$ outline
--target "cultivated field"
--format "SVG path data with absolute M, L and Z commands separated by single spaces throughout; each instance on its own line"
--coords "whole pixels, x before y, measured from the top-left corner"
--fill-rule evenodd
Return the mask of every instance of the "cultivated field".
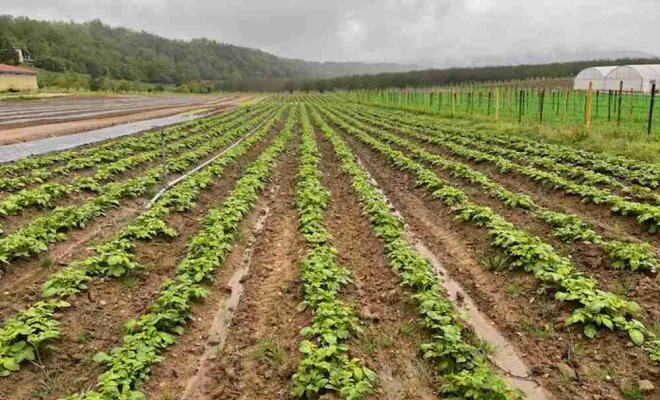
M 660 226 L 660 166 L 470 129 L 459 129 L 441 118 L 354 103 L 337 96 L 274 96 L 261 103 L 164 129 L 168 182 L 209 161 L 150 203 L 163 184 L 161 131 L 147 132 L 78 149 L 0 165 L 0 319 L 0 399 L 402 399 L 660 399 L 660 288 L 657 232 Z
M 36 140 L 41 138 L 66 135 L 131 122 L 168 116 L 194 110 L 214 110 L 231 106 L 233 98 L 229 97 L 194 96 L 168 97 L 118 97 L 85 96 L 81 97 L 59 97 L 34 100 L 0 101 L 0 145 Z

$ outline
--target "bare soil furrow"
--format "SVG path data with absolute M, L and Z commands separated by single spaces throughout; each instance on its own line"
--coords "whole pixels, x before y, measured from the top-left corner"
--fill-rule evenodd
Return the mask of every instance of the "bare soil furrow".
M 426 190 L 415 189 L 415 180 L 410 174 L 390 168 L 381 156 L 364 147 L 347 135 L 343 135 L 405 219 L 439 259 L 453 277 L 469 292 L 481 311 L 494 321 L 509 341 L 514 344 L 536 378 L 559 399 L 584 399 L 584 393 L 615 399 L 623 399 L 618 388 L 622 384 L 644 379 L 658 380 L 660 368 L 651 364 L 642 350 L 630 346 L 627 340 L 612 333 L 603 332 L 593 341 L 583 337 L 578 329 L 565 329 L 563 322 L 571 307 L 557 302 L 550 296 L 537 293 L 539 288 L 534 279 L 526 274 L 514 271 L 488 272 L 480 263 L 495 255 L 484 232 L 470 225 L 454 223 L 451 211 L 440 202 L 432 199 Z M 654 309 L 648 304 L 642 304 L 643 308 Z M 608 356 L 614 353 L 621 355 L 614 358 Z M 568 375 L 567 368 L 575 372 Z
M 47 382 L 39 379 L 41 368 L 34 366 L 27 366 L 12 376 L 13 384 L 6 380 L 0 380 L 0 398 L 5 393 L 13 393 L 11 399 L 48 389 L 48 395 L 42 395 L 42 399 L 55 399 L 67 394 L 92 388 L 101 370 L 91 359 L 98 351 L 108 352 L 121 343 L 123 325 L 127 320 L 138 317 L 158 295 L 158 289 L 165 280 L 174 275 L 174 270 L 186 253 L 186 243 L 201 227 L 201 219 L 209 209 L 218 205 L 229 193 L 249 163 L 255 160 L 268 144 L 267 138 L 252 148 L 234 164 L 226 168 L 222 177 L 214 181 L 212 185 L 200 194 L 195 208 L 183 214 L 174 213 L 163 218 L 180 234 L 175 239 L 157 239 L 151 242 L 140 242 L 136 245 L 138 258 L 145 270 L 137 274 L 127 276 L 119 280 L 104 278 L 94 280 L 90 283 L 88 293 L 70 300 L 72 307 L 63 311 L 58 317 L 62 326 L 63 336 L 56 344 L 55 348 L 42 358 L 43 368 L 58 378 Z M 44 276 L 32 285 L 33 296 L 22 300 L 25 306 L 36 301 Z M 143 203 L 139 209 L 145 209 Z M 270 137 L 275 133 L 273 128 Z
M 417 325 L 418 316 L 414 304 L 400 287 L 400 277 L 390 269 L 382 244 L 372 233 L 367 219 L 361 212 L 361 206 L 351 186 L 350 178 L 341 172 L 340 163 L 330 145 L 319 137 L 319 145 L 322 156 L 321 167 L 323 184 L 331 194 L 330 206 L 326 213 L 326 225 L 334 238 L 331 243 L 338 251 L 338 260 L 351 270 L 354 283 L 343 296 L 355 305 L 361 319 L 365 325 L 363 334 L 349 342 L 350 350 L 377 374 L 379 384 L 378 393 L 374 398 L 391 400 L 400 399 L 436 399 L 435 388 L 438 381 L 431 367 L 421 358 L 420 345 L 429 334 Z

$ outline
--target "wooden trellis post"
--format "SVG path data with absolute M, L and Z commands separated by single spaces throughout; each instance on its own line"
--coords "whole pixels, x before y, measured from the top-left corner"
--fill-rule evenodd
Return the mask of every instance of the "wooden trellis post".
M 539 93 L 539 123 L 542 124 L 543 122 L 544 105 L 545 93 L 545 89 L 544 89 L 540 92 Z
M 620 80 L 620 85 L 618 95 L 618 99 L 617 118 L 617 124 L 620 125 L 621 119 L 622 98 L 623 90 L 623 86 L 624 82 Z
M 647 136 L 651 137 L 650 136 L 652 129 L 653 117 L 654 105 L 656 89 L 656 83 L 652 84 L 651 96 L 649 114 L 648 123 Z
M 585 110 L 585 132 L 588 132 L 590 128 L 591 119 L 592 105 L 592 90 L 593 82 L 589 82 L 589 84 L 587 94 Z
M 499 88 L 496 88 L 495 91 L 495 117 L 496 121 L 499 121 L 500 113 L 500 93 Z
M 493 91 L 489 90 L 488 95 L 487 113 L 488 118 L 490 116 L 491 106 L 492 92 Z
M 524 94 L 524 90 L 521 90 L 519 96 L 519 104 L 518 111 L 519 115 L 518 116 L 519 124 L 522 123 L 523 108 Z
M 567 119 L 568 107 L 568 89 L 565 89 L 564 92 L 564 98 L 563 100 L 564 104 L 562 116 L 562 122 L 565 123 Z
M 630 106 L 628 116 L 628 120 L 631 120 L 633 114 L 634 108 L 634 89 L 631 88 L 630 91 Z

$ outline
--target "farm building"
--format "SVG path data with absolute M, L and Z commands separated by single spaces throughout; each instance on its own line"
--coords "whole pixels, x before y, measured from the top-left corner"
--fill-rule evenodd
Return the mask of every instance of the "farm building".
M 3 64 L 0 64 L 0 92 L 9 91 L 34 91 L 38 90 L 37 77 L 37 73 L 31 70 L 12 66 Z
M 628 91 L 632 90 L 639 92 L 650 93 L 652 85 L 655 83 L 660 87 L 660 65 L 652 65 L 629 65 L 617 67 L 606 76 L 605 83 L 605 90 L 619 90 L 621 81 L 623 81 L 623 90 Z
M 591 81 L 592 83 L 592 90 L 603 90 L 605 85 L 605 79 L 608 74 L 617 68 L 616 66 L 604 66 L 602 67 L 591 67 L 583 70 L 574 78 L 574 90 L 587 90 Z

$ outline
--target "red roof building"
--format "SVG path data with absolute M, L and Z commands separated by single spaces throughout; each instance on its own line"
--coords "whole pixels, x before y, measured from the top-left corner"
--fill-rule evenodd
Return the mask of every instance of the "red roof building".
M 37 91 L 38 89 L 37 73 L 35 71 L 8 65 L 0 64 L 0 92 L 11 91 Z
M 27 69 L 4 64 L 0 64 L 0 74 L 24 75 L 38 75 L 35 71 Z

